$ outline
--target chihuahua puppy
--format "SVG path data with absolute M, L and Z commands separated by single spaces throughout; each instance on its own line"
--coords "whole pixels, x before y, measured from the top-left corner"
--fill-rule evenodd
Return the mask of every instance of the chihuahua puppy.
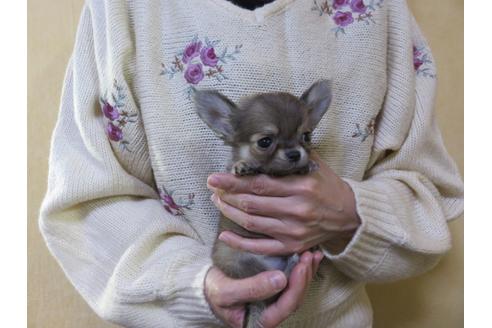
M 331 83 L 327 80 L 321 80 L 316 82 L 305 91 L 300 98 L 288 93 L 264 93 L 242 99 L 236 104 L 220 93 L 212 90 L 195 90 L 193 96 L 198 116 L 228 145 L 232 147 L 232 159 L 226 169 L 239 176 L 262 174 L 281 176 L 293 174 L 304 174 L 316 169 L 316 164 L 308 159 L 311 145 L 311 134 L 329 107 L 331 100 Z M 288 277 L 299 258 L 297 254 L 290 256 L 265 256 L 233 249 L 218 239 L 214 246 L 212 257 L 215 265 L 231 278 L 238 279 L 249 277 L 268 270 L 282 270 Z M 259 317 L 268 304 L 274 302 L 276 297 L 265 301 L 249 304 L 246 324 L 248 328 L 260 328 Z M 267 236 L 246 230 L 222 215 L 220 223 L 220 232 L 227 230 L 248 238 L 269 238 Z

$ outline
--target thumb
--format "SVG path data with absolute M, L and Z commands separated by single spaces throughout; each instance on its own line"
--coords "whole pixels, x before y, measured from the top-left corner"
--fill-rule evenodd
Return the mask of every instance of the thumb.
M 287 283 L 287 277 L 280 271 L 265 271 L 267 272 L 262 272 L 254 276 L 242 279 L 230 279 L 225 283 L 223 285 L 223 292 L 222 299 L 230 305 L 247 303 L 266 299 L 278 293 L 286 287 Z

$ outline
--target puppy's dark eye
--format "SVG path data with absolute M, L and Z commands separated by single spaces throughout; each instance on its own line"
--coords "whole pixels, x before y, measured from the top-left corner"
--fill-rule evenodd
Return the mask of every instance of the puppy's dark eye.
M 311 133 L 309 132 L 305 132 L 303 135 L 303 140 L 306 144 L 307 143 L 311 142 Z
M 257 141 L 257 145 L 261 148 L 265 148 L 265 149 L 269 147 L 272 143 L 272 139 L 269 137 L 265 137 Z

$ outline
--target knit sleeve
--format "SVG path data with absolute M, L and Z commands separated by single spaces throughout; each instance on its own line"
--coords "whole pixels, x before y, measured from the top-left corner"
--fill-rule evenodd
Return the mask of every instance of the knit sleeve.
M 182 217 L 172 215 L 165 211 L 153 186 L 153 175 L 144 131 L 136 101 L 129 90 L 129 75 L 112 71 L 118 81 L 117 92 L 126 93 L 124 99 L 104 93 L 103 81 L 107 81 L 105 69 L 112 61 L 100 55 L 105 52 L 94 43 L 94 37 L 102 39 L 104 32 L 94 27 L 93 11 L 86 6 L 82 14 L 73 55 L 68 66 L 62 96 L 60 114 L 53 134 L 49 164 L 48 188 L 40 213 L 40 229 L 50 250 L 73 285 L 97 314 L 105 319 L 127 327 L 201 327 L 218 323 L 204 297 L 203 288 L 204 278 L 211 264 L 210 249 L 202 243 L 200 237 Z M 108 127 L 111 122 L 120 130 Z M 113 105 L 102 110 L 106 102 Z M 124 118 L 122 126 L 118 121 Z
M 463 210 L 463 183 L 456 166 L 445 148 L 434 114 L 434 103 L 436 87 L 435 65 L 428 46 L 404 0 L 388 1 L 388 88 L 384 104 L 377 118 L 372 157 L 363 181 L 344 179 L 351 187 L 355 195 L 357 211 L 361 219 L 361 225 L 345 249 L 340 254 L 332 254 L 323 246 L 324 253 L 339 270 L 356 280 L 384 282 L 407 278 L 424 272 L 435 266 L 440 258 L 451 246 L 451 238 L 447 223 L 461 214 Z

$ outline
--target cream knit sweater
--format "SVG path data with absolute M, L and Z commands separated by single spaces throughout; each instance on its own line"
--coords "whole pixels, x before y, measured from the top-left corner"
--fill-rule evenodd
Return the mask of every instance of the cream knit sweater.
M 101 317 L 128 327 L 206 327 L 218 324 L 203 295 L 203 279 L 211 264 L 210 253 L 217 232 L 218 215 L 205 184 L 208 174 L 223 171 L 230 152 L 196 116 L 189 94 L 191 87 L 218 89 L 233 100 L 258 92 L 285 91 L 298 95 L 318 78 L 332 79 L 334 101 L 312 138 L 322 159 L 353 187 L 362 224 L 345 250 L 336 256 L 324 250 L 326 257 L 320 268 L 324 278 L 311 284 L 303 306 L 283 324 L 287 327 L 371 327 L 372 311 L 363 285 L 370 281 L 386 282 L 413 276 L 432 268 L 451 245 L 447 222 L 462 212 L 463 183 L 445 148 L 433 114 L 436 80 L 434 60 L 404 0 L 277 0 L 251 12 L 223 0 L 95 1 L 86 2 L 80 21 L 74 52 L 67 71 L 59 117 L 52 140 L 48 189 L 41 211 L 40 228 L 50 249 L 77 290 Z

